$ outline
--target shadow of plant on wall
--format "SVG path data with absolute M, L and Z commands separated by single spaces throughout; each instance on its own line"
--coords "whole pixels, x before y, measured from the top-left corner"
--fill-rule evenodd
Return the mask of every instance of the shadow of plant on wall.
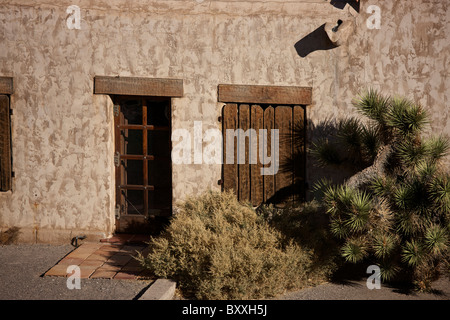
M 315 180 L 319 180 L 326 177 L 336 183 L 341 183 L 346 179 L 352 176 L 359 171 L 370 165 L 370 161 L 363 161 L 360 157 L 354 158 L 353 155 L 347 152 L 337 152 L 333 153 L 334 148 L 328 148 L 322 151 L 330 157 L 328 164 L 334 165 L 332 170 L 325 169 L 323 164 L 318 162 L 315 157 L 310 157 L 310 152 L 307 145 L 315 145 L 326 140 L 327 144 L 323 143 L 324 149 L 328 146 L 336 146 L 339 142 L 335 140 L 340 128 L 351 125 L 351 120 L 338 120 L 329 118 L 315 123 L 309 121 L 295 125 L 293 129 L 293 135 L 280 135 L 280 144 L 292 139 L 293 143 L 292 145 L 293 149 L 292 156 L 280 158 L 279 173 L 293 175 L 293 184 L 284 187 L 278 190 L 267 202 L 275 205 L 283 203 L 293 198 L 295 202 L 307 200 L 310 192 L 306 183 L 306 165 L 307 161 L 312 165 L 308 168 L 316 167 L 319 169 L 314 172 Z M 358 163 L 348 161 L 348 158 L 359 159 Z M 352 129 L 351 127 L 346 129 L 349 135 Z

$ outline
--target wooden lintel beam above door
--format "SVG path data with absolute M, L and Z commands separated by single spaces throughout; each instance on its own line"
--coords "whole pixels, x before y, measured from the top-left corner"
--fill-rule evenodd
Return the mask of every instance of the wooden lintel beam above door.
M 106 94 L 123 95 L 146 96 L 177 97 L 183 97 L 183 79 L 169 79 L 151 78 L 129 77 L 94 76 L 94 94 Z

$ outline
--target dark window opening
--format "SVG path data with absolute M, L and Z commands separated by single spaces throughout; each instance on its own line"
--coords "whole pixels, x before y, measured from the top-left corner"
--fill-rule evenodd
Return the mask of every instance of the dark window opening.
M 11 131 L 10 104 L 10 100 L 8 95 L 0 95 L 0 191 L 4 192 L 7 191 L 12 190 L 12 163 L 11 140 Z

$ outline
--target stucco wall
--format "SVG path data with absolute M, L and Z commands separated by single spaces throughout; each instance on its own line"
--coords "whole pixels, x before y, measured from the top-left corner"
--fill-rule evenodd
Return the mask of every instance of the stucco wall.
M 394 1 L 362 0 L 360 12 L 356 13 L 348 7 L 340 9 L 323 0 L 295 1 L 222 1 L 218 0 L 138 1 L 81 1 L 5 0 L 0 6 L 0 76 L 14 76 L 15 93 L 11 96 L 13 161 L 15 175 L 12 192 L 0 193 L 0 228 L 21 227 L 23 241 L 63 242 L 78 234 L 87 234 L 91 238 L 107 236 L 114 231 L 114 188 L 112 103 L 108 96 L 93 95 L 93 79 L 95 75 L 175 78 L 184 80 L 184 98 L 173 99 L 172 128 L 193 128 L 193 121 L 203 121 L 203 130 L 221 127 L 217 120 L 223 104 L 217 102 L 217 85 L 221 83 L 238 84 L 308 86 L 313 88 L 313 104 L 307 107 L 307 119 L 314 125 L 327 118 L 348 116 L 355 112 L 350 102 L 360 89 L 372 86 L 388 94 L 406 95 L 428 107 L 432 116 L 432 132 L 450 134 L 448 103 L 449 97 L 450 38 L 446 29 L 450 21 L 449 0 Z M 216 188 L 221 175 L 221 165 L 192 164 L 173 166 L 173 193 L 175 201 L 210 188 Z M 348 44 L 333 49 L 313 51 L 304 57 L 300 55 L 302 39 L 325 23 L 339 20 L 352 20 L 356 25 Z M 81 29 L 68 30 L 66 8 L 74 4 L 81 8 Z M 366 21 L 370 15 L 365 9 L 370 5 L 377 5 L 381 10 L 381 29 L 367 29 Z M 308 165 L 308 180 L 310 184 L 323 173 Z

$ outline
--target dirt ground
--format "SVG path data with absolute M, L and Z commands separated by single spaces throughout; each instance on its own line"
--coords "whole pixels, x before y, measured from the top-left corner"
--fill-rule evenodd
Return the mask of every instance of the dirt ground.
M 151 282 L 140 280 L 81 279 L 81 288 L 69 290 L 67 286 L 67 279 L 59 277 L 42 277 L 42 275 L 73 249 L 70 245 L 61 246 L 41 245 L 7 245 L 0 247 L 0 300 L 132 300 L 137 298 L 147 289 Z M 353 279 L 328 283 L 314 287 L 288 293 L 276 298 L 280 300 L 450 300 L 450 281 L 446 279 L 438 280 L 434 285 L 435 292 L 431 293 L 416 293 L 403 288 L 382 285 L 380 289 L 368 290 L 365 279 Z

